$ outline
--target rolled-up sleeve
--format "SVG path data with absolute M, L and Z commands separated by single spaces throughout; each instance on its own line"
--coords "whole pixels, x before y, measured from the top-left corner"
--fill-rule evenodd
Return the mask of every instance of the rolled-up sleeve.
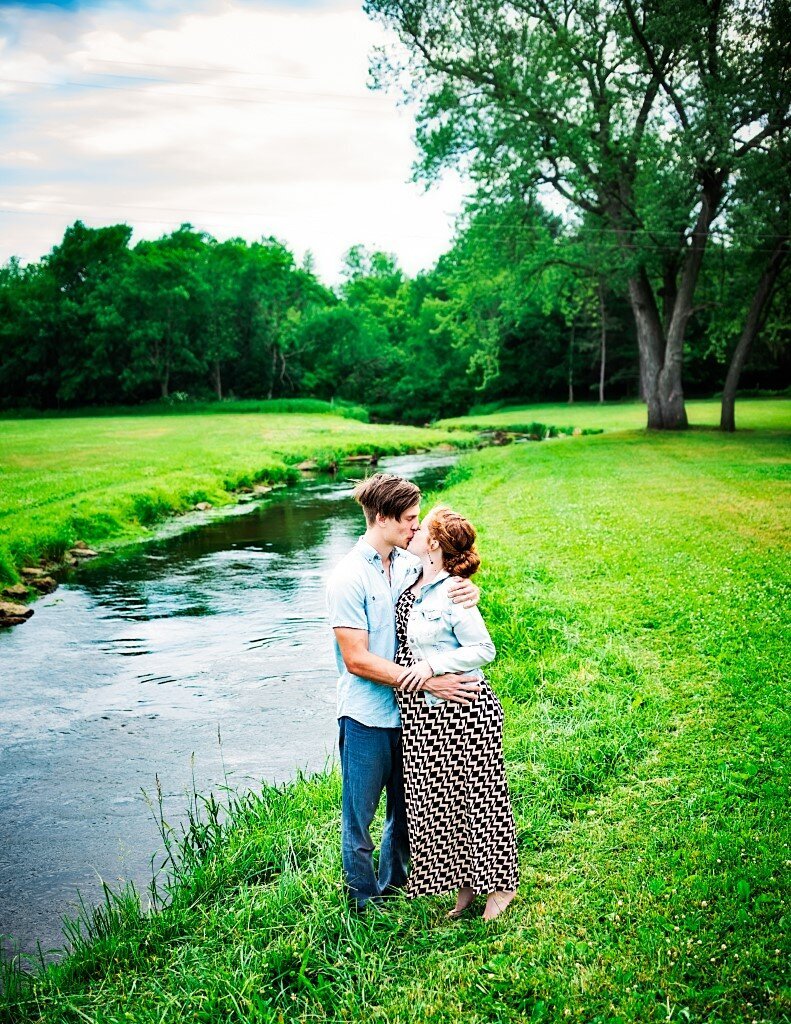
M 330 576 L 326 589 L 326 606 L 331 627 L 341 627 L 361 629 L 368 632 L 368 623 L 365 606 L 365 591 L 362 581 L 343 574 L 336 573 Z
M 450 621 L 455 637 L 461 646 L 455 649 L 437 651 L 431 654 L 429 660 L 434 673 L 438 675 L 450 672 L 466 672 L 490 663 L 496 657 L 496 650 L 484 621 L 477 607 L 466 609 L 450 602 Z

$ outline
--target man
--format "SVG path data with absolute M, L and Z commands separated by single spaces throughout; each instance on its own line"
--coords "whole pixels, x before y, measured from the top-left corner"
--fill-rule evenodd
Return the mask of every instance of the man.
M 353 493 L 365 513 L 367 532 L 333 571 L 327 585 L 327 602 L 339 673 L 338 692 L 339 745 L 342 776 L 342 855 L 345 880 L 357 911 L 379 905 L 381 899 L 406 883 L 409 851 L 403 781 L 400 717 L 394 694 L 404 669 L 396 664 L 395 603 L 420 574 L 420 560 L 405 550 L 419 528 L 420 490 L 411 482 L 389 474 L 378 473 L 362 482 Z M 431 678 L 423 687 L 439 698 L 470 704 L 480 688 L 467 675 L 447 674 Z M 378 878 L 374 868 L 370 829 L 382 792 L 386 791 L 386 815 L 380 852 Z M 451 595 L 456 603 L 477 604 L 479 588 L 466 580 L 458 581 Z

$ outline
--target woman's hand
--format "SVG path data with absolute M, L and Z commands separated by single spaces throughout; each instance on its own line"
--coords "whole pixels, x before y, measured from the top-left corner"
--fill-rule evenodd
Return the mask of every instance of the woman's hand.
M 433 676 L 433 670 L 430 664 L 426 661 L 420 661 L 405 670 L 398 678 L 399 690 L 403 692 L 414 692 L 423 688 L 426 681 Z

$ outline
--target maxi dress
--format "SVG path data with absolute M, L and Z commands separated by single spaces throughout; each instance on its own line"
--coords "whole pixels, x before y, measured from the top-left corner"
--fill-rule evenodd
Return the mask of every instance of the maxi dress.
M 516 833 L 502 753 L 503 708 L 486 680 L 482 681 L 480 694 L 468 705 L 445 701 L 432 706 L 426 703 L 424 692 L 396 693 L 401 715 L 404 779 L 411 861 L 407 892 L 411 896 L 438 894 L 468 886 L 478 893 L 516 890 L 519 881 Z M 396 604 L 397 664 L 409 667 L 416 661 L 407 641 L 407 624 L 416 593 L 407 588 Z

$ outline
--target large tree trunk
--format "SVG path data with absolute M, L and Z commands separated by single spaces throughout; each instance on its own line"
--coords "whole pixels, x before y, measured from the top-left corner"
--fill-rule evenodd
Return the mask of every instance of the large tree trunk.
M 735 398 L 741 373 L 751 346 L 761 327 L 768 312 L 776 283 L 789 252 L 789 239 L 785 237 L 777 242 L 755 290 L 742 332 L 731 359 L 722 396 L 720 429 L 727 432 L 735 432 Z
M 219 359 L 214 361 L 214 380 L 215 390 L 218 401 L 222 401 L 222 384 L 220 363 Z
M 568 362 L 568 404 L 574 404 L 574 389 L 573 385 L 575 329 L 575 319 L 572 319 L 570 331 L 569 351 Z
M 682 381 L 684 339 L 687 325 L 693 310 L 693 301 L 711 225 L 718 212 L 723 192 L 724 172 L 709 173 L 702 182 L 699 214 L 683 259 L 680 279 L 676 288 L 673 272 L 666 266 L 662 291 L 664 319 L 663 325 L 651 283 L 644 267 L 637 268 L 629 279 L 629 296 L 636 326 L 639 352 L 641 389 L 648 411 L 647 425 L 649 429 L 679 430 L 688 428 Z M 632 243 L 627 229 L 620 229 L 619 235 L 624 251 L 631 255 Z
M 636 326 L 639 358 L 641 392 L 647 407 L 647 428 L 652 429 L 663 429 L 665 425 L 659 394 L 659 377 L 662 365 L 662 358 L 664 347 L 664 336 L 651 286 L 644 268 L 640 268 L 629 278 L 628 285 L 630 302 Z
M 665 429 L 686 429 L 688 425 L 684 402 L 682 380 L 684 339 L 688 322 L 693 310 L 693 301 L 711 225 L 717 214 L 722 194 L 724 175 L 720 172 L 706 177 L 701 193 L 701 206 L 684 263 L 668 326 L 663 364 L 659 380 L 659 392 Z

